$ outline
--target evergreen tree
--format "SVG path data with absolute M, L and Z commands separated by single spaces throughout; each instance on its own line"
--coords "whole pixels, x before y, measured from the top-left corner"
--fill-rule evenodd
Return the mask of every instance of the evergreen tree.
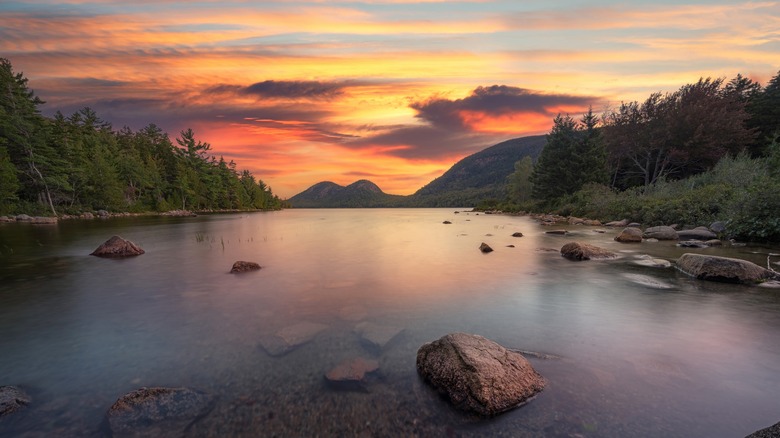
M 540 155 L 532 173 L 531 181 L 533 185 L 533 198 L 540 200 L 549 201 L 574 192 L 579 187 L 576 180 L 579 169 L 573 168 L 573 158 L 578 148 L 578 138 L 577 123 L 569 115 L 563 116 L 559 114 L 554 120 L 554 124 L 550 132 L 547 136 L 547 142 Z
M 532 192 L 532 187 L 531 178 L 533 171 L 533 163 L 530 156 L 526 156 L 514 163 L 514 172 L 507 177 L 508 181 L 508 193 L 510 201 L 516 203 L 523 204 L 531 200 Z
M 780 135 L 780 70 L 768 83 L 761 92 L 756 94 L 750 101 L 747 108 L 750 114 L 749 126 L 755 128 L 758 132 L 756 143 L 757 152 L 762 154 L 765 152 L 764 148 Z

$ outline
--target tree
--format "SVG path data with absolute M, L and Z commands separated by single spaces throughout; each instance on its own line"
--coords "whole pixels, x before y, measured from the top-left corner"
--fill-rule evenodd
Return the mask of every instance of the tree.
M 530 201 L 532 193 L 533 186 L 531 182 L 531 178 L 533 171 L 533 163 L 530 156 L 526 156 L 514 163 L 514 172 L 507 177 L 508 181 L 508 192 L 510 201 L 520 204 Z
M 766 145 L 770 143 L 780 135 L 780 70 L 767 84 L 761 92 L 755 94 L 748 104 L 748 110 L 750 114 L 749 126 L 757 129 L 756 150 L 756 154 L 764 154 Z
M 10 213 L 12 208 L 18 198 L 17 191 L 21 188 L 16 174 L 17 172 L 16 168 L 11 161 L 5 146 L 0 143 L 0 212 L 5 213 Z

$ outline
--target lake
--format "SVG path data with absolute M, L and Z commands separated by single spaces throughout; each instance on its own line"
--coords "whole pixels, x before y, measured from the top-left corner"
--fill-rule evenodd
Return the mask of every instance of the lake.
M 567 236 L 545 234 L 549 229 L 526 217 L 478 214 L 447 209 L 343 209 L 203 215 L 192 218 L 147 217 L 61 222 L 57 225 L 0 224 L 0 385 L 20 385 L 33 399 L 27 410 L 0 421 L 0 436 L 104 436 L 104 413 L 122 395 L 143 386 L 191 387 L 219 396 L 215 409 L 188 430 L 187 436 L 356 436 L 741 437 L 780 421 L 780 290 L 697 281 L 673 269 L 638 265 L 645 255 L 672 260 L 689 251 L 744 258 L 766 267 L 766 252 L 780 250 L 760 247 L 681 249 L 671 242 L 620 244 L 611 240 L 620 230 L 566 225 Z M 529 357 L 530 363 L 549 381 L 546 389 L 528 405 L 491 419 L 478 419 L 455 410 L 417 377 L 415 362 L 417 348 L 450 332 L 478 333 L 507 347 L 558 356 L 554 358 Z M 378 360 L 381 369 L 360 391 L 336 390 L 325 383 L 324 374 L 344 360 L 359 356 Z M 261 345 L 261 339 L 302 322 L 323 326 L 313 340 L 282 356 L 271 356 Z M 572 262 L 559 256 L 560 246 L 575 239 L 620 252 L 619 260 Z M 115 233 L 141 246 L 147 254 L 122 260 L 93 258 L 88 254 Z M 399 333 L 380 348 L 373 348 L 359 335 L 367 323 Z M 227 273 L 236 260 L 256 261 L 262 270 L 240 274 Z M 496 250 L 486 255 L 477 249 L 485 241 Z

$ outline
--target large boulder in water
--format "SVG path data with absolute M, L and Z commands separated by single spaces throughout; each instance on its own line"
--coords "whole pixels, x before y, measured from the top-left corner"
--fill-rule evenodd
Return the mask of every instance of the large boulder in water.
M 30 397 L 23 391 L 17 387 L 13 386 L 0 386 L 0 418 L 2 418 L 12 414 L 22 409 L 30 403 Z
M 458 408 L 487 416 L 495 415 L 519 406 L 544 389 L 545 381 L 521 354 L 508 350 L 500 345 L 481 336 L 462 333 L 453 333 L 419 347 L 416 361 L 418 373 L 435 388 L 448 396 L 452 403 Z
M 129 393 L 121 397 L 111 406 L 106 415 L 107 422 L 114 438 L 123 437 L 174 436 L 183 436 L 190 426 L 210 412 L 216 401 L 216 397 L 197 390 L 185 388 L 154 387 L 148 388 L 144 387 Z
M 681 255 L 677 262 L 677 267 L 682 271 L 698 279 L 721 282 L 754 284 L 773 279 L 780 279 L 780 275 L 746 260 L 689 253 Z
M 566 244 L 561 248 L 560 252 L 562 256 L 568 259 L 578 261 L 596 259 L 610 259 L 617 258 L 616 254 L 602 248 L 589 244 L 577 242 L 571 242 Z
M 117 258 L 141 255 L 146 252 L 134 243 L 119 236 L 115 235 L 101 245 L 94 251 L 90 255 L 102 257 Z
M 678 239 L 683 240 L 700 240 L 705 241 L 717 238 L 717 235 L 711 231 L 706 227 L 699 227 L 689 230 L 682 230 L 677 232 Z
M 632 227 L 626 227 L 620 234 L 614 238 L 614 240 L 623 243 L 642 243 L 642 232 L 640 229 Z
M 254 262 L 244 261 L 236 261 L 232 266 L 230 273 L 238 273 L 249 272 L 262 269 L 260 265 Z
M 642 236 L 647 239 L 653 238 L 659 240 L 678 240 L 678 235 L 677 231 L 673 228 L 669 226 L 657 226 L 653 227 L 650 227 L 645 230 Z

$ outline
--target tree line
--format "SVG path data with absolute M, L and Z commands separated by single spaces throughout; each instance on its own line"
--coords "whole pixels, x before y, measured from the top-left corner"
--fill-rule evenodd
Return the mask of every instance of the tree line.
M 153 123 L 137 131 L 125 127 L 116 131 L 90 108 L 84 108 L 69 116 L 57 112 L 54 117 L 44 117 L 38 109 L 44 102 L 27 87 L 28 79 L 20 73 L 15 73 L 9 60 L 0 57 L 0 213 L 6 214 L 19 212 L 59 214 L 98 210 L 122 212 L 165 211 L 176 209 L 202 210 L 223 209 L 279 209 L 284 204 L 262 180 L 257 179 L 247 170 L 239 171 L 232 160 L 228 162 L 211 154 L 211 145 L 197 139 L 191 129 L 182 131 L 174 144 L 166 133 Z
M 601 220 L 609 213 L 645 223 L 693 222 L 716 219 L 735 221 L 737 216 L 744 222 L 734 225 L 747 237 L 780 239 L 780 183 L 777 179 L 780 160 L 780 71 L 764 86 L 739 74 L 731 80 L 704 78 L 668 93 L 654 93 L 643 101 L 624 102 L 598 117 L 590 110 L 577 121 L 568 115 L 557 115 L 547 138 L 547 144 L 534 164 L 529 158 L 517 162 L 507 181 L 508 200 L 500 207 L 509 210 L 550 211 L 588 215 Z M 740 183 L 725 184 L 727 172 L 742 172 Z M 606 209 L 604 199 L 612 199 L 615 203 Z M 682 205 L 679 199 L 689 199 L 688 205 Z M 753 225 L 746 227 L 744 221 L 753 221 Z M 695 199 L 688 196 L 694 192 L 698 193 Z M 750 218 L 763 217 L 767 220 L 755 220 Z M 755 211 L 745 210 L 750 205 Z

